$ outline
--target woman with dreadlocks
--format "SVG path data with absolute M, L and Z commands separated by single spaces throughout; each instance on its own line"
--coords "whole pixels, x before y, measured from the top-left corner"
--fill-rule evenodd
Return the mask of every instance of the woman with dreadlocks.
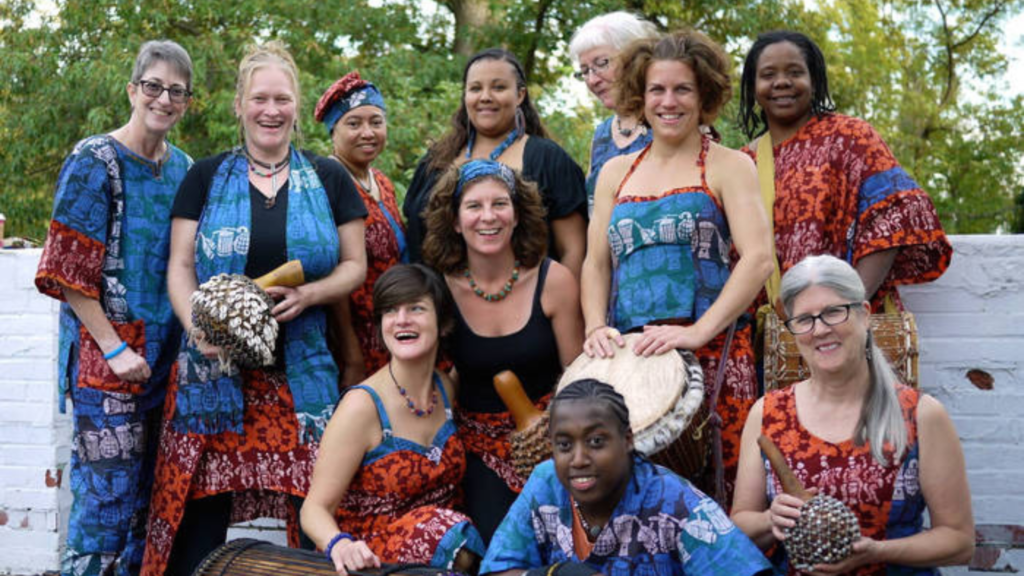
M 763 195 L 769 187 L 768 214 L 773 222 L 778 266 L 782 274 L 809 255 L 828 254 L 844 259 L 855 268 L 864 283 L 873 311 L 879 312 L 888 299 L 896 309 L 901 307 L 896 285 L 929 282 L 939 277 L 949 265 L 952 250 L 929 197 L 900 165 L 878 133 L 864 120 L 838 114 L 829 94 L 825 60 L 819 47 L 804 34 L 790 31 L 774 31 L 760 35 L 747 54 L 741 78 L 741 126 L 749 138 L 755 138 L 745 150 L 758 163 Z
M 613 576 L 643 573 L 670 575 L 699 574 L 753 575 L 771 570 L 766 558 L 735 526 L 713 500 L 694 489 L 688 481 L 638 455 L 634 450 L 628 409 L 622 396 L 610 385 L 590 378 L 572 382 L 557 394 L 550 407 L 550 433 L 554 458 L 538 466 L 495 534 L 480 570 L 481 574 L 559 575 L 563 576 L 601 574 Z

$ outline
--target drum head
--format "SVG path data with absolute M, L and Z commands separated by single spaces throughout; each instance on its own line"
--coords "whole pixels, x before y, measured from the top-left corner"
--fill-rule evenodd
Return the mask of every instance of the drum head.
M 641 338 L 641 334 L 626 334 L 626 348 L 616 349 L 613 358 L 591 358 L 582 353 L 564 372 L 557 387 L 558 391 L 577 380 L 591 378 L 607 383 L 623 395 L 630 413 L 630 422 L 637 450 L 648 455 L 662 450 L 678 438 L 700 406 L 704 396 L 703 373 L 699 363 L 690 351 L 682 351 L 647 357 L 638 356 L 631 351 L 636 341 Z

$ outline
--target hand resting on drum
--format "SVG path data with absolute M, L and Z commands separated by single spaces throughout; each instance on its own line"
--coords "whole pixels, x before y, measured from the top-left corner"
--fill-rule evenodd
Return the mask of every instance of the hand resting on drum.
M 338 574 L 345 576 L 351 571 L 360 570 L 369 567 L 379 568 L 381 564 L 379 558 L 372 552 L 364 541 L 344 539 L 340 541 L 332 548 L 330 558 Z

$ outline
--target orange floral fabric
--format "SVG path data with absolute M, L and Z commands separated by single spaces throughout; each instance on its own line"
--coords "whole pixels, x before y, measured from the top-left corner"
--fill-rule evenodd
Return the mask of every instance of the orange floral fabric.
M 474 552 L 482 556 L 482 545 L 467 516 L 453 510 L 461 498 L 458 490 L 465 470 L 465 451 L 454 431 L 454 425 L 449 421 L 439 432 L 435 443 L 428 449 L 401 438 L 387 436 L 383 444 L 368 453 L 352 481 L 339 508 L 338 521 L 340 529 L 366 542 L 369 547 L 384 563 L 431 563 L 445 538 L 453 540 L 452 545 L 443 547 L 442 556 L 455 554 L 468 539 Z
M 84 325 L 79 325 L 79 341 L 80 348 L 78 386 L 114 393 L 143 394 L 145 390 L 144 382 L 129 382 L 121 379 L 114 374 L 102 351 Z M 134 351 L 144 358 L 146 357 L 145 321 L 140 319 L 126 323 L 110 321 L 118 336 Z
M 43 294 L 64 302 L 63 288 L 69 288 L 97 301 L 100 297 L 101 279 L 106 248 L 104 244 L 55 219 L 51 222 L 38 268 L 35 282 L 38 290 Z
M 527 479 L 518 474 L 513 465 L 511 445 L 509 436 L 515 429 L 515 423 L 510 412 L 486 413 L 457 410 L 458 435 L 468 452 L 480 457 L 484 464 L 502 479 L 513 492 L 520 493 Z M 552 398 L 550 393 L 537 400 L 535 407 L 541 411 L 546 410 Z
M 214 436 L 177 432 L 171 424 L 177 396 L 177 365 L 174 366 L 169 383 L 159 450 L 142 575 L 159 576 L 164 573 L 175 535 L 188 501 L 225 492 L 245 493 L 251 491 L 304 497 L 308 491 L 318 446 L 314 443 L 303 444 L 299 442 L 298 426 L 291 394 L 284 373 L 264 370 L 243 371 L 244 414 L 242 436 L 228 431 Z M 232 521 L 247 521 L 262 515 L 289 520 L 286 498 L 273 498 L 260 505 L 233 506 Z M 254 499 L 240 501 L 254 503 Z
M 758 388 L 752 341 L 752 329 L 750 324 L 737 329 L 730 347 L 723 381 L 715 409 L 722 421 L 722 458 L 724 470 L 725 500 L 723 507 L 728 511 L 731 505 L 737 471 L 741 436 L 747 415 L 758 397 Z M 706 402 L 710 400 L 711 389 L 715 381 L 726 337 L 725 331 L 695 353 L 703 369 Z M 709 494 L 714 494 L 713 471 L 709 465 L 707 478 L 690 479 Z
M 369 214 L 365 220 L 365 240 L 367 256 L 367 272 L 365 282 L 350 294 L 351 319 L 363 356 L 366 375 L 373 374 L 388 362 L 388 354 L 374 325 L 372 295 L 375 282 L 389 268 L 400 262 L 400 249 L 396 234 L 384 212 L 388 212 L 404 233 L 393 184 L 382 172 L 371 168 L 371 172 L 377 184 L 383 207 L 356 181 L 356 186 Z
M 895 500 L 911 500 L 909 494 L 920 494 L 916 476 L 917 465 L 906 466 L 907 461 L 917 459 L 916 412 L 919 393 L 910 387 L 899 385 L 897 391 L 908 433 L 908 451 L 900 460 L 888 466 L 882 466 L 871 456 L 869 443 L 859 446 L 851 439 L 840 443 L 831 443 L 816 437 L 802 426 L 797 413 L 795 399 L 795 386 L 769 392 L 764 399 L 761 433 L 774 442 L 801 483 L 807 488 L 817 487 L 820 493 L 835 497 L 848 506 L 858 518 L 863 536 L 884 541 L 893 522 L 890 515 Z M 856 570 L 857 575 L 886 574 L 885 565 L 866 565 Z M 778 477 L 771 470 L 768 489 L 769 501 L 782 490 Z M 765 459 L 766 470 L 771 469 Z
M 773 216 L 776 249 L 782 274 L 808 255 L 830 254 L 856 265 L 864 256 L 899 247 L 898 254 L 888 275 L 872 299 L 874 311 L 880 312 L 887 295 L 901 308 L 896 285 L 928 282 L 940 277 L 950 263 L 952 248 L 944 233 L 930 198 L 902 168 L 878 133 L 866 121 L 838 114 L 812 118 L 795 135 L 774 147 L 776 197 Z M 745 152 L 756 160 L 756 151 L 744 147 Z

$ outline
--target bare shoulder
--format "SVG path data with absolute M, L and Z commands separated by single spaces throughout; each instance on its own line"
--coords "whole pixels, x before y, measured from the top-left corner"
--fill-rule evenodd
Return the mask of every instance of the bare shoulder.
M 754 163 L 748 154 L 741 151 L 726 147 L 712 141 L 709 149 L 707 162 L 708 160 L 709 165 L 718 166 L 725 170 L 741 168 L 742 169 L 754 169 Z
M 952 424 L 951 418 L 942 403 L 932 396 L 928 394 L 922 393 L 918 399 L 917 410 L 917 418 L 918 422 L 921 427 L 928 427 L 947 424 Z
M 599 181 L 614 183 L 620 182 L 641 152 L 637 151 L 629 154 L 614 157 L 608 160 L 602 168 L 599 177 Z

